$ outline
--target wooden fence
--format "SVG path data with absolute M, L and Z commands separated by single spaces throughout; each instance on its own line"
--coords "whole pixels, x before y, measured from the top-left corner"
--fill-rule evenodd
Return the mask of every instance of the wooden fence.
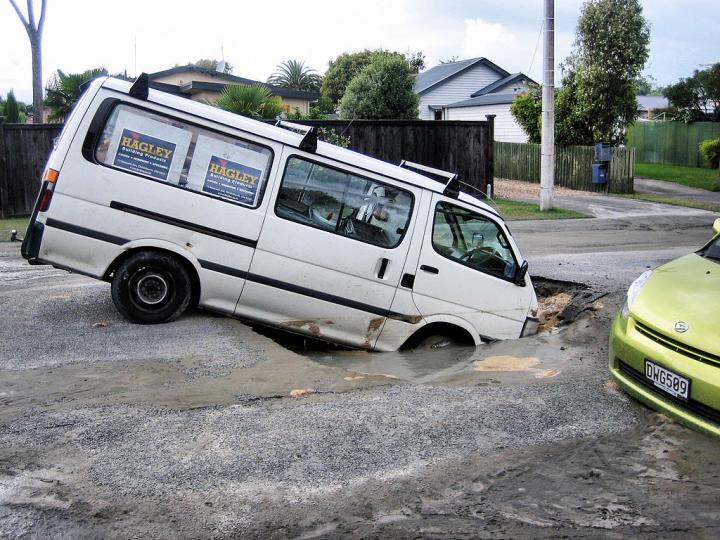
M 0 218 L 26 215 L 30 214 L 39 190 L 42 172 L 52 148 L 53 141 L 63 126 L 56 124 L 4 124 L 0 119 Z
M 680 122 L 636 122 L 628 131 L 628 145 L 636 149 L 637 160 L 641 162 L 680 165 L 695 167 L 710 167 L 709 163 L 702 159 L 699 152 L 699 144 L 706 139 L 720 138 L 720 122 L 698 122 L 687 124 Z
M 292 121 L 301 124 L 333 129 L 337 133 L 350 137 L 350 149 L 398 165 L 403 159 L 448 171 L 457 172 L 461 180 L 476 187 L 485 192 L 489 183 L 492 187 L 494 175 L 494 116 L 489 116 L 487 121 L 355 120 L 351 121 L 320 120 L 314 121 Z
M 616 193 L 633 193 L 635 152 L 633 148 L 622 147 L 613 149 L 613 153 L 609 168 L 607 185 L 592 184 L 592 165 L 594 161 L 594 147 L 586 146 L 557 146 L 556 154 L 555 184 L 561 186 L 573 189 L 595 191 L 608 191 Z M 502 178 L 540 183 L 540 144 L 495 142 L 495 177 Z
M 350 149 L 396 164 L 403 159 L 458 173 L 462 180 L 485 191 L 494 178 L 493 147 L 493 120 L 490 116 L 488 121 L 434 121 L 298 121 L 303 124 L 329 128 L 350 137 Z M 52 148 L 52 141 L 59 133 L 62 125 L 50 124 L 33 125 L 27 124 L 0 124 L 0 218 L 27 214 L 31 212 L 39 187 L 43 167 Z

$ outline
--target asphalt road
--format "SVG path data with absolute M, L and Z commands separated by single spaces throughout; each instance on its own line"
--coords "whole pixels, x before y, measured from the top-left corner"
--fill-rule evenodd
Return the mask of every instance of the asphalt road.
M 304 351 L 295 340 L 270 332 L 259 332 L 235 320 L 198 311 L 168 325 L 142 326 L 125 323 L 113 309 L 108 285 L 46 267 L 28 267 L 19 257 L 17 244 L 0 244 L 0 512 L 0 537 L 277 537 L 596 537 L 717 537 L 720 532 L 719 442 L 679 426 L 637 404 L 610 385 L 605 356 L 609 324 L 629 282 L 642 271 L 699 247 L 711 234 L 712 214 L 661 215 L 652 217 L 513 223 L 512 229 L 536 276 L 581 282 L 589 287 L 587 308 L 575 323 L 533 338 L 441 352 L 370 354 L 327 347 Z

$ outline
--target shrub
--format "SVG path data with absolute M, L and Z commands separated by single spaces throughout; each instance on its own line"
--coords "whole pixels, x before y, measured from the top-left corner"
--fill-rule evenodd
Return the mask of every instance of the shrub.
M 703 141 L 699 146 L 700 153 L 703 158 L 710 163 L 712 168 L 717 169 L 720 167 L 720 138 L 716 139 L 708 139 Z
M 229 85 L 225 86 L 215 104 L 220 108 L 234 113 L 253 118 L 273 119 L 286 110 L 285 109 L 279 96 L 273 96 L 268 88 L 260 84 L 256 84 L 251 86 L 239 85 Z
M 340 116 L 344 119 L 417 119 L 419 97 L 414 91 L 415 74 L 404 58 L 395 56 L 379 56 L 352 79 L 340 103 Z
M 318 137 L 322 140 L 335 145 L 339 146 L 343 148 L 347 148 L 351 141 L 350 137 L 339 134 L 331 128 L 321 127 L 318 130 Z

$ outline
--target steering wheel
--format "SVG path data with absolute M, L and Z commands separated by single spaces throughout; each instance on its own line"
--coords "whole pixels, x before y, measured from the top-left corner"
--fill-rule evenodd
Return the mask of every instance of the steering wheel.
M 503 272 L 507 264 L 505 260 L 499 252 L 490 246 L 483 246 L 481 247 L 473 248 L 460 257 L 460 260 L 479 268 L 483 268 L 489 270 L 496 270 L 500 272 Z
M 470 261 L 475 254 L 481 253 L 487 256 L 504 261 L 501 254 L 496 250 L 489 246 L 481 246 L 472 249 L 468 251 L 460 257 L 460 260 L 465 261 Z

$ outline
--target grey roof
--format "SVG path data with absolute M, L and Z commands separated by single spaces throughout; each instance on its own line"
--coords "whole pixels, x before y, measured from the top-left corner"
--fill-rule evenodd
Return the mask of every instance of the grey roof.
M 211 82 L 195 81 L 191 81 L 182 85 L 179 89 L 180 93 L 189 94 L 194 90 L 201 90 L 220 91 L 228 84 L 233 84 L 250 85 L 259 84 L 269 89 L 273 95 L 290 98 L 306 99 L 312 101 L 319 99 L 320 94 L 317 92 L 311 92 L 295 90 L 282 87 L 213 70 L 189 64 L 185 66 L 179 66 L 162 71 L 152 73 L 148 75 L 151 85 L 158 85 L 163 83 L 152 82 L 153 79 L 172 74 L 192 72 L 205 74 L 218 79 L 217 83 Z M 172 91 L 167 89 L 162 89 L 166 91 Z
M 256 81 L 252 81 L 251 84 L 258 84 L 269 89 L 273 95 L 289 98 L 303 99 L 313 101 L 319 99 L 320 94 L 317 92 L 311 92 L 295 90 Z M 191 81 L 180 86 L 181 93 L 191 94 L 198 91 L 213 91 L 220 92 L 230 83 L 222 82 L 217 83 L 201 81 Z
M 251 85 L 257 82 L 253 80 L 210 69 L 197 66 L 192 64 L 189 64 L 184 66 L 178 66 L 165 70 L 148 74 L 149 79 L 151 80 L 168 75 L 179 73 L 193 72 L 205 74 L 218 79 L 241 84 L 246 84 Z
M 483 88 L 477 91 L 469 96 L 472 98 L 488 94 L 494 92 L 498 92 L 508 86 L 518 81 L 525 80 L 531 83 L 537 84 L 534 80 L 522 73 L 515 73 L 498 80 Z
M 480 57 L 435 66 L 417 75 L 415 85 L 415 90 L 417 94 L 422 94 L 439 84 L 447 81 L 457 76 L 476 65 L 482 64 L 495 71 L 502 77 L 506 77 L 511 74 L 485 58 Z
M 476 97 L 443 106 L 446 108 L 455 108 L 501 104 L 508 104 L 513 103 L 516 97 L 516 93 L 495 93 Z
M 637 98 L 638 106 L 638 110 L 642 110 L 646 111 L 651 110 L 667 108 L 669 107 L 669 101 L 666 97 L 662 96 L 638 95 Z

